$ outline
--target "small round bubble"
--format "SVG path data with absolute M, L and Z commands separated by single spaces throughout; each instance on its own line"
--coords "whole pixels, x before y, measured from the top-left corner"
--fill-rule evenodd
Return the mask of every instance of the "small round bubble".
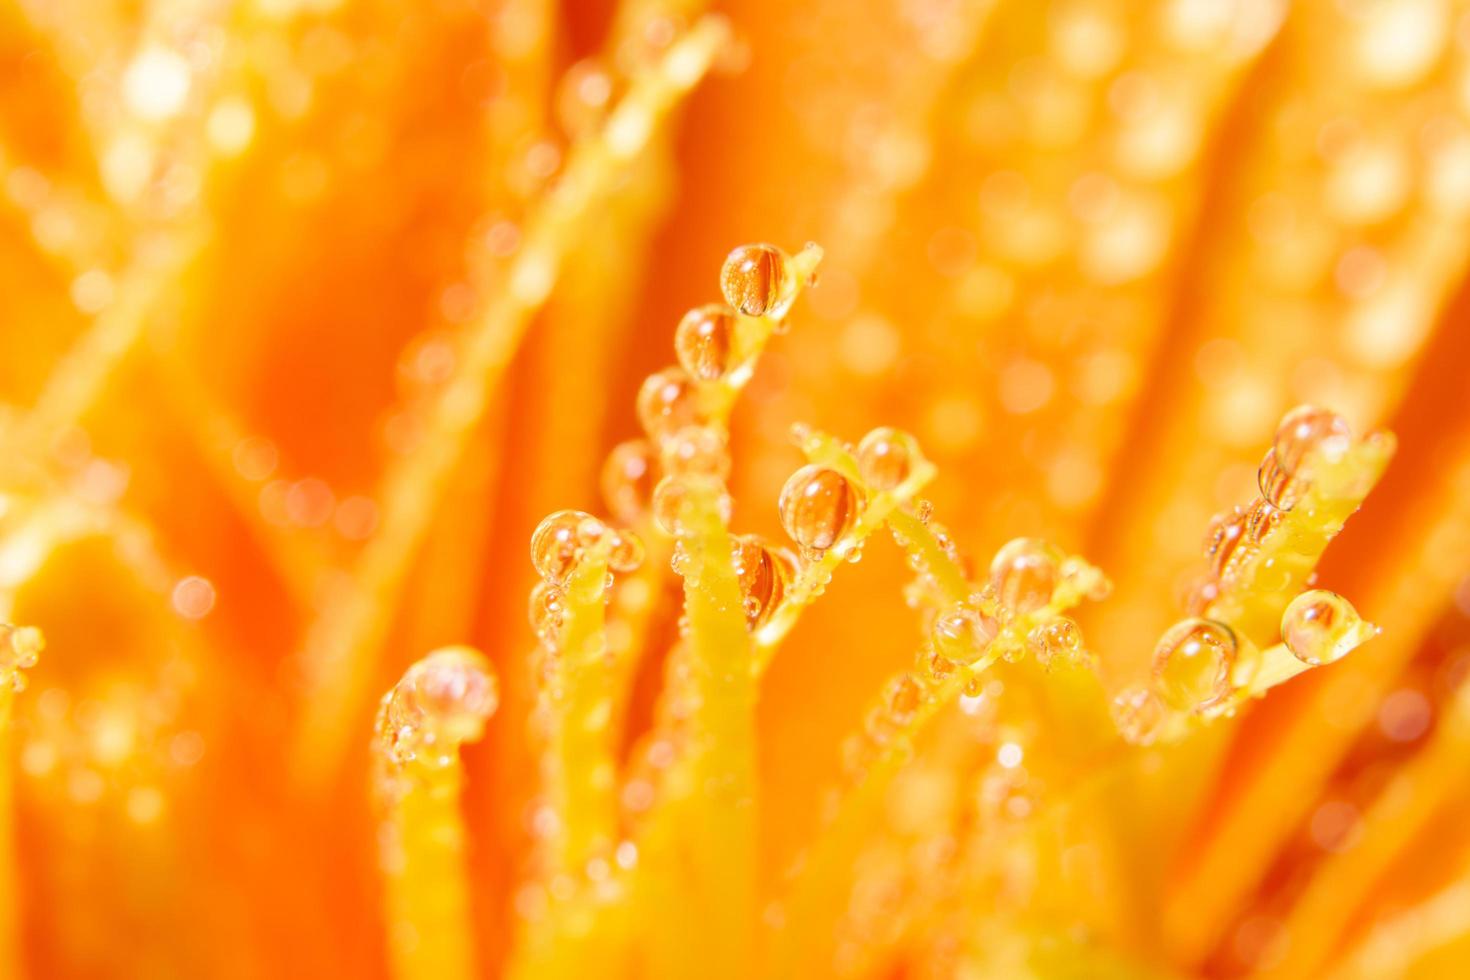
M 990 569 L 990 580 L 1001 603 L 1014 613 L 1026 613 L 1041 608 L 1050 602 L 1059 578 L 1059 572 L 1062 556 L 1059 550 L 1042 540 L 1033 538 L 1016 538 L 1001 547 L 993 558 Z
M 1293 409 L 1284 416 L 1276 430 L 1273 447 L 1277 460 L 1289 475 L 1297 474 L 1306 455 L 1315 450 L 1329 459 L 1340 458 L 1351 446 L 1351 429 L 1340 415 L 1319 407 L 1304 405 Z
M 1227 698 L 1231 692 L 1230 676 L 1239 646 L 1233 631 L 1223 623 L 1207 619 L 1191 618 L 1179 622 L 1166 631 L 1156 647 L 1153 657 L 1153 674 L 1155 690 L 1168 706 L 1178 711 L 1202 711 L 1215 706 Z
M 637 397 L 637 411 L 640 422 L 647 433 L 656 438 L 666 437 L 685 427 L 699 424 L 698 393 L 689 376 L 680 368 L 669 368 L 649 376 L 642 385 Z
M 734 365 L 736 315 L 728 308 L 714 303 L 691 310 L 682 319 L 676 328 L 674 342 L 675 351 L 681 365 L 689 376 L 699 381 L 710 382 L 718 381 L 730 372 Z
M 533 565 L 544 580 L 556 583 L 564 583 L 571 574 L 583 547 L 581 529 L 584 521 L 596 519 L 583 512 L 571 510 L 562 510 L 554 513 L 543 519 L 534 532 L 531 540 L 531 557 Z
M 836 470 L 813 464 L 802 467 L 788 479 L 781 492 L 778 505 L 780 518 L 788 534 L 804 551 L 821 552 L 831 548 L 852 526 L 857 519 L 859 506 L 858 493 L 850 481 Z
M 720 282 L 722 292 L 728 305 L 746 316 L 779 319 L 785 315 L 795 297 L 797 283 L 791 267 L 791 258 L 779 248 L 765 243 L 739 246 L 729 254 L 722 268 Z
M 1327 590 L 1310 590 L 1299 595 L 1289 604 L 1283 614 L 1281 627 L 1283 642 L 1297 659 L 1312 666 L 1329 664 L 1341 659 L 1375 633 L 1375 629 L 1363 621 L 1351 604 L 1341 596 Z
M 657 454 L 648 440 L 636 439 L 621 443 L 613 448 L 603 466 L 600 482 L 603 498 L 612 514 L 621 522 L 631 524 L 641 520 L 650 506 L 656 468 Z
M 881 427 L 868 432 L 859 443 L 856 453 L 859 470 L 864 480 L 876 490 L 892 490 L 906 480 L 922 457 L 917 440 L 906 432 L 892 427 Z

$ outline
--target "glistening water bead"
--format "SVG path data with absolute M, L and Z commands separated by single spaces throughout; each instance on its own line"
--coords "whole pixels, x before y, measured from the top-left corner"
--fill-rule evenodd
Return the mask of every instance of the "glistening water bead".
M 857 517 L 859 508 L 858 493 L 849 480 L 837 471 L 813 464 L 802 467 L 788 479 L 781 492 L 778 505 L 781 522 L 790 536 L 804 551 L 821 552 L 831 548 L 851 528 Z
M 486 658 L 476 650 L 463 646 L 452 646 L 438 650 L 411 666 L 400 681 L 384 698 L 378 724 L 380 736 L 388 739 L 391 752 L 401 761 L 424 757 L 421 753 L 438 752 L 426 759 L 441 765 L 450 761 L 447 752 L 460 743 L 478 737 L 486 719 L 494 713 L 499 703 L 498 681 Z
M 1279 424 L 1274 437 L 1273 450 L 1277 462 L 1289 476 L 1297 476 L 1303 460 L 1309 452 L 1316 450 L 1328 459 L 1340 459 L 1351 446 L 1351 431 L 1345 420 L 1338 414 L 1316 406 L 1300 406 L 1288 412 Z
M 1327 590 L 1310 590 L 1299 595 L 1289 604 L 1282 617 L 1281 629 L 1283 641 L 1297 659 L 1312 666 L 1329 664 L 1341 659 L 1376 633 L 1376 628 L 1364 622 L 1350 603 L 1341 596 Z
M 700 421 L 696 388 L 687 374 L 681 368 L 667 368 L 648 377 L 641 387 L 637 397 L 637 413 L 644 430 L 654 438 L 666 437 L 688 426 L 697 425 Z
M 727 257 L 721 271 L 720 284 L 722 293 L 728 305 L 746 316 L 778 320 L 784 317 L 796 295 L 797 283 L 790 256 L 777 247 L 765 243 L 738 246 Z
M 596 520 L 584 512 L 572 510 L 561 510 L 553 513 L 542 520 L 533 533 L 531 540 L 531 559 L 534 566 L 544 580 L 558 584 L 564 584 L 574 568 L 582 546 L 578 530 L 585 520 Z
M 1063 556 L 1058 549 L 1044 541 L 1032 538 L 1016 538 L 1001 547 L 993 558 L 990 569 L 991 582 L 1001 603 L 1015 613 L 1031 612 L 1046 605 L 1051 599 L 1059 577 L 1059 567 Z
M 716 303 L 691 310 L 682 318 L 675 331 L 674 346 L 680 364 L 690 377 L 700 381 L 713 382 L 722 379 L 733 367 L 736 315 L 729 309 Z
M 773 548 L 757 535 L 747 535 L 735 539 L 734 560 L 749 627 L 753 629 L 766 621 L 784 596 L 795 573 L 794 559 L 783 549 Z
M 1301 485 L 1292 475 L 1281 462 L 1275 450 L 1268 450 L 1258 469 L 1258 485 L 1262 499 L 1282 511 L 1289 511 L 1296 505 Z
M 604 500 L 613 516 L 623 523 L 632 524 L 642 519 L 650 507 L 656 471 L 657 455 L 652 445 L 645 439 L 636 439 L 620 443 L 611 450 L 603 466 L 600 483 Z
M 1180 621 L 1166 631 L 1155 649 L 1152 666 L 1155 689 L 1166 705 L 1178 711 L 1203 711 L 1220 703 L 1231 694 L 1230 677 L 1238 647 L 1235 635 L 1227 625 L 1213 620 L 1193 618 Z
M 731 460 L 726 447 L 726 437 L 722 431 L 710 426 L 691 426 L 681 429 L 664 441 L 662 457 L 665 471 L 669 476 L 684 477 L 699 477 L 723 481 L 729 476 Z
M 999 632 L 999 626 L 993 618 L 968 605 L 961 605 L 939 616 L 935 621 L 931 634 L 935 654 L 947 663 L 958 665 L 971 663 L 984 653 Z
M 906 432 L 892 427 L 880 427 L 869 432 L 859 443 L 856 454 L 859 471 L 865 481 L 873 488 L 882 491 L 892 490 L 906 480 L 922 457 L 917 440 Z

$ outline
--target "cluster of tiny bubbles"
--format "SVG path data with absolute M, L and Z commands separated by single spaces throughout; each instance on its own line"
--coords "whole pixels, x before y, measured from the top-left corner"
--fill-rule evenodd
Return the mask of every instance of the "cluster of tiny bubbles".
M 1037 610 L 1049 604 L 1061 576 L 1061 567 L 1064 557 L 1060 549 L 1042 540 L 1033 538 L 1016 538 L 1006 544 L 995 554 L 990 567 L 990 581 L 1001 604 L 1018 615 Z
M 689 377 L 701 382 L 717 382 L 726 377 L 736 365 L 735 361 L 736 351 L 735 342 L 736 314 L 724 305 L 710 304 L 690 310 L 680 321 L 675 331 L 674 348 L 680 364 Z
M 775 608 L 779 605 L 796 573 L 796 559 L 785 549 L 773 547 L 756 534 L 736 537 L 734 544 L 734 564 L 742 594 L 748 627 L 753 630 L 769 619 Z
M 867 433 L 859 443 L 855 454 L 860 474 L 869 486 L 878 491 L 891 491 L 907 480 L 917 464 L 923 459 L 918 442 L 912 435 L 892 427 L 879 427 Z
M 729 253 L 721 269 L 720 280 L 721 291 L 728 305 L 743 315 L 779 321 L 785 316 L 795 298 L 799 285 L 790 256 L 778 247 L 767 244 L 748 244 L 737 247 Z
M 8 624 L 0 624 L 0 674 L 9 673 L 12 689 L 18 693 L 26 688 L 26 677 L 21 671 L 34 667 L 45 646 L 44 638 L 39 628 L 28 626 L 19 627 Z
M 401 680 L 383 697 L 377 724 L 378 734 L 393 759 L 400 764 L 420 759 L 441 767 L 448 764 L 457 745 L 478 737 L 499 703 L 498 680 L 487 659 L 479 652 L 463 645 L 438 649 L 410 667 Z
M 1379 631 L 1376 627 L 1364 621 L 1348 601 L 1335 593 L 1324 590 L 1310 590 L 1299 594 L 1287 607 L 1280 622 L 1283 641 L 1292 654 L 1302 662 L 1315 667 L 1338 661 Z
M 834 545 L 854 526 L 861 508 L 861 493 L 853 483 L 836 470 L 816 464 L 809 464 L 796 471 L 786 482 L 780 494 L 778 508 L 782 525 L 808 559 L 816 558 Z
M 1042 666 L 1049 669 L 1055 666 L 1081 666 L 1090 663 L 1090 658 L 1084 646 L 1080 629 L 1074 620 L 1066 617 L 1056 617 L 1036 626 L 1027 634 L 1026 647 Z
M 626 524 L 634 524 L 642 520 L 649 510 L 655 481 L 657 454 L 652 444 L 644 439 L 632 439 L 619 444 L 612 449 L 606 459 L 601 473 L 600 484 L 604 500 L 614 518 Z
M 1271 448 L 1267 453 L 1258 472 L 1258 483 L 1262 498 L 1278 509 L 1286 511 L 1295 507 L 1304 486 L 1303 464 L 1308 454 L 1314 452 L 1328 462 L 1341 459 L 1351 446 L 1351 431 L 1342 417 L 1328 410 L 1312 406 L 1300 406 L 1288 412 L 1278 425 Z
M 1205 713 L 1225 703 L 1232 692 L 1232 676 L 1239 647 L 1236 635 L 1230 627 L 1217 621 L 1200 618 L 1189 618 L 1176 623 L 1164 633 L 1154 651 L 1152 667 L 1154 689 L 1165 705 L 1176 711 Z
M 636 399 L 636 409 L 641 425 L 652 438 L 661 439 L 683 428 L 701 423 L 697 386 L 683 369 L 671 367 L 650 375 L 642 385 Z

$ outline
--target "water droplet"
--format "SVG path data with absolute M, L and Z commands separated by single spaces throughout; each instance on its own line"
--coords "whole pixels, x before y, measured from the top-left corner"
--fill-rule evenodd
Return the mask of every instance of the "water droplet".
M 912 721 L 924 701 L 924 692 L 918 681 L 910 673 L 904 673 L 894 680 L 889 686 L 886 696 L 887 709 L 890 716 L 897 725 L 904 726 Z
M 1289 511 L 1294 507 L 1303 487 L 1282 464 L 1274 448 L 1266 452 L 1258 471 L 1258 484 L 1262 499 L 1282 511 Z
M 699 381 L 714 382 L 728 374 L 733 367 L 736 315 L 729 309 L 716 303 L 691 310 L 685 315 L 676 328 L 674 346 L 680 363 L 689 376 Z
M 604 500 L 613 516 L 623 523 L 632 524 L 642 519 L 651 502 L 655 470 L 655 454 L 652 446 L 647 440 L 636 439 L 621 443 L 613 448 L 605 461 L 601 475 L 601 488 Z
M 1059 568 L 1062 558 L 1060 551 L 1046 542 L 1036 538 L 1016 538 L 1004 545 L 995 555 L 990 566 L 991 582 L 1001 603 L 1012 612 L 1022 614 L 1041 608 L 1050 602 L 1059 577 Z
M 851 528 L 857 517 L 859 507 L 857 491 L 848 479 L 834 470 L 817 465 L 807 465 L 795 472 L 787 481 L 781 492 L 778 507 L 781 521 L 787 532 L 804 551 L 819 552 L 829 549 Z
M 555 586 L 542 580 L 531 589 L 529 604 L 528 617 L 535 634 L 542 639 L 548 639 L 561 624 L 563 592 Z
M 1290 476 L 1298 475 L 1304 457 L 1315 449 L 1329 459 L 1340 459 L 1351 446 L 1351 432 L 1345 420 L 1335 413 L 1325 409 L 1304 405 L 1293 409 L 1284 416 L 1276 430 L 1273 448 L 1278 463 Z
M 697 390 L 687 374 L 680 368 L 667 368 L 648 377 L 640 389 L 637 399 L 637 413 L 644 430 L 654 438 L 662 438 L 688 426 L 698 425 L 700 421 L 698 406 Z
M 791 269 L 791 258 L 778 247 L 763 244 L 737 246 L 727 257 L 721 271 L 721 290 L 729 306 L 747 316 L 779 320 L 785 315 L 796 295 L 797 283 Z
M 892 490 L 907 479 L 922 456 L 917 440 L 907 433 L 893 427 L 882 427 L 870 431 L 859 443 L 856 454 L 860 473 L 868 484 L 878 490 Z
M 771 547 L 760 536 L 746 535 L 735 539 L 734 557 L 735 569 L 744 598 L 748 624 L 753 629 L 766 621 L 782 599 L 795 573 L 796 565 L 794 557 L 784 550 Z
M 1258 499 L 1247 509 L 1244 530 L 1244 539 L 1253 545 L 1258 545 L 1281 523 L 1283 511 L 1266 500 Z
M 1237 506 L 1230 511 L 1216 515 L 1212 520 L 1206 536 L 1205 555 L 1210 561 L 1216 576 L 1223 573 L 1243 536 L 1246 524 L 1246 514 Z
M 1156 691 L 1169 707 L 1182 711 L 1201 711 L 1215 706 L 1231 694 L 1230 678 L 1238 647 L 1234 632 L 1225 624 L 1212 620 L 1195 618 L 1180 621 L 1166 631 L 1156 647 L 1153 657 L 1153 674 Z
M 614 538 L 608 556 L 608 565 L 613 571 L 625 573 L 635 571 L 644 561 L 646 550 L 642 540 L 632 531 L 623 529 L 614 531 Z
M 1085 662 L 1086 654 L 1080 629 L 1074 621 L 1065 617 L 1058 617 L 1034 628 L 1027 636 L 1027 645 L 1043 666 L 1079 664 Z
M 670 536 L 679 537 L 686 533 L 680 516 L 689 487 L 685 481 L 672 475 L 661 480 L 655 489 L 653 500 L 653 512 L 654 520 L 658 527 Z M 718 503 L 719 511 L 724 521 L 728 523 L 732 510 L 732 502 L 728 494 L 721 493 Z
M 544 580 L 559 584 L 564 583 L 571 574 L 584 543 L 579 532 L 584 521 L 597 520 L 582 511 L 564 510 L 549 515 L 538 526 L 531 537 L 531 558 L 534 566 Z
M 1130 743 L 1144 745 L 1150 743 L 1164 719 L 1165 708 L 1158 696 L 1146 686 L 1138 685 L 1123 689 L 1111 700 L 1110 713 L 1114 723 L 1122 737 Z
M 382 702 L 376 724 L 377 736 L 394 758 L 402 764 L 432 750 L 427 761 L 446 765 L 454 745 L 478 737 L 486 719 L 494 713 L 499 703 L 498 681 L 487 659 L 480 652 L 466 646 L 451 646 L 437 650 L 411 666 Z
M 999 632 L 999 625 L 993 618 L 968 605 L 961 605 L 937 618 L 932 629 L 932 638 L 935 655 L 948 664 L 970 664 L 980 657 Z
M 1281 626 L 1283 641 L 1296 659 L 1313 666 L 1329 664 L 1341 659 L 1376 633 L 1376 628 L 1362 620 L 1352 605 L 1342 597 L 1327 590 L 1310 590 L 1299 595 L 1289 604 L 1283 615 Z
M 726 439 L 724 433 L 713 427 L 696 425 L 680 429 L 666 440 L 663 449 L 663 462 L 665 471 L 671 476 L 692 477 L 702 477 L 722 481 L 728 478 L 731 462 L 726 446 Z
M 665 477 L 658 484 L 654 491 L 653 500 L 653 514 L 656 525 L 667 534 L 676 537 L 681 535 L 683 527 L 680 515 L 688 489 L 685 483 L 673 477 Z
M 29 669 L 37 664 L 39 655 L 45 649 L 45 638 L 38 628 L 31 626 L 18 627 L 7 624 L 0 624 L 0 670 Z

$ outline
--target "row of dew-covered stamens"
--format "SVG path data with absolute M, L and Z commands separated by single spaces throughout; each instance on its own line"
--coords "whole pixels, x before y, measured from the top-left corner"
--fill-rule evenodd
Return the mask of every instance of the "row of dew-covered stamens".
M 1169 627 L 1155 648 L 1148 682 L 1125 687 L 1113 700 L 1113 717 L 1125 739 L 1143 744 L 1182 737 L 1198 720 L 1233 714 L 1241 703 L 1308 669 L 1339 660 L 1378 632 L 1361 618 L 1348 600 L 1328 590 L 1301 588 L 1313 581 L 1315 564 L 1325 548 L 1375 483 L 1395 448 L 1391 434 L 1374 431 L 1356 442 L 1342 416 L 1315 406 L 1299 406 L 1284 416 L 1257 473 L 1260 496 L 1247 507 L 1237 507 L 1213 519 L 1203 550 L 1210 569 L 1188 597 L 1191 616 Z M 1265 623 L 1279 621 L 1280 642 L 1260 649 Z

